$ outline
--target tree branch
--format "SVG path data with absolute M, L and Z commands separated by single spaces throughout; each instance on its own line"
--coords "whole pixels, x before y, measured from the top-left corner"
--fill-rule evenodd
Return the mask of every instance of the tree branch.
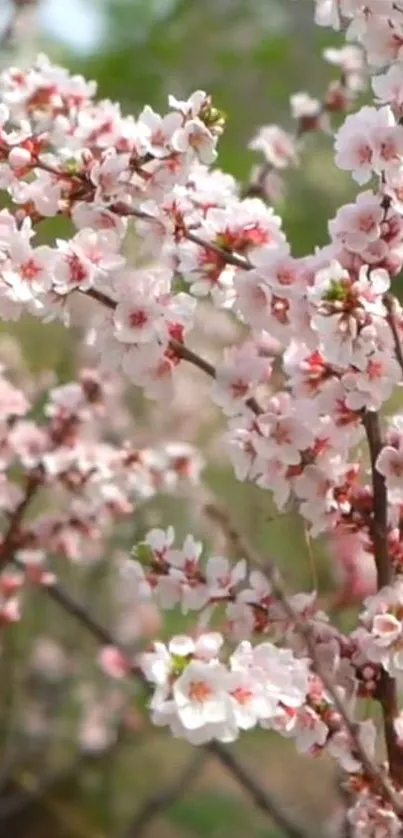
M 377 574 L 377 584 L 378 590 L 385 586 L 390 585 L 393 581 L 393 571 L 392 564 L 389 558 L 387 536 L 388 527 L 387 516 L 387 491 L 384 476 L 376 469 L 376 462 L 382 447 L 382 438 L 378 413 L 372 412 L 367 412 L 363 419 L 370 454 L 373 498 L 373 511 L 370 528 Z M 376 696 L 381 706 L 382 711 L 385 739 L 391 777 L 402 786 L 403 783 L 403 749 L 399 746 L 397 737 L 394 727 L 394 721 L 399 712 L 397 694 L 396 681 L 392 678 L 382 669 L 381 677 L 378 686 Z
M 8 562 L 12 561 L 20 526 L 28 507 L 33 500 L 42 484 L 42 479 L 38 474 L 34 473 L 29 476 L 26 484 L 24 496 L 11 517 L 8 529 L 0 546 L 0 571 Z

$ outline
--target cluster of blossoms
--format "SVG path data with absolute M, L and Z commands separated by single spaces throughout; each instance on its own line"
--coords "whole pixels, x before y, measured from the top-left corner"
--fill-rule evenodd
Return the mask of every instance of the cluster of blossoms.
M 195 640 L 189 637 L 175 637 L 168 646 L 156 643 L 154 652 L 144 654 L 140 660 L 144 675 L 157 686 L 151 704 L 156 724 L 169 724 L 175 735 L 188 738 L 193 742 L 209 741 L 214 738 L 224 741 L 235 739 L 240 731 L 260 724 L 296 738 L 298 751 L 315 753 L 324 746 L 344 765 L 350 760 L 353 767 L 345 770 L 358 771 L 362 768 L 351 755 L 353 745 L 342 729 L 340 718 L 320 681 L 314 673 L 299 634 L 298 623 L 301 618 L 310 627 L 324 668 L 336 678 L 344 694 L 353 702 L 356 697 L 375 693 L 380 666 L 368 664 L 362 656 L 360 643 L 331 626 L 325 614 L 318 609 L 315 594 L 297 594 L 281 600 L 265 574 L 257 569 L 249 570 L 244 560 L 233 565 L 223 556 L 213 556 L 202 562 L 202 544 L 187 536 L 180 550 L 175 547 L 174 532 L 171 527 L 168 531 L 152 530 L 136 551 L 138 558 L 123 565 L 121 571 L 134 603 L 144 603 L 154 599 L 162 609 L 171 609 L 179 603 L 183 613 L 199 611 L 199 632 L 214 616 L 221 616 L 225 638 L 222 632 L 200 633 Z M 101 659 L 103 669 L 116 677 L 125 673 L 130 662 L 116 650 L 106 650 Z M 224 643 L 240 641 L 227 666 L 220 659 L 226 648 Z M 246 638 L 259 637 L 272 638 L 253 646 Z M 184 714 L 181 710 L 185 686 L 188 700 Z M 286 640 L 288 648 L 279 648 L 272 643 Z
M 199 612 L 195 636 L 178 636 L 135 659 L 110 643 L 99 657 L 104 670 L 117 679 L 139 669 L 154 688 L 151 706 L 153 722 L 194 743 L 231 742 L 243 730 L 259 725 L 295 739 L 299 751 L 331 754 L 346 773 L 353 800 L 348 817 L 357 837 L 394 838 L 401 830 L 403 779 L 402 718 L 391 695 L 403 673 L 403 418 L 398 413 L 383 434 L 378 417 L 403 378 L 403 309 L 391 291 L 403 264 L 403 9 L 393 0 L 316 0 L 316 18 L 321 25 L 348 23 L 348 37 L 360 44 L 326 51 L 326 60 L 340 68 L 340 79 L 329 87 L 322 103 L 301 92 L 292 97 L 291 107 L 297 126 L 294 136 L 273 125 L 262 128 L 249 145 L 265 157 L 243 192 L 232 177 L 212 168 L 224 120 L 207 95 L 198 90 L 184 102 L 170 96 L 166 115 L 146 107 L 135 120 L 110 101 L 95 101 L 95 86 L 40 57 L 31 70 L 8 69 L 0 77 L 0 187 L 8 192 L 11 208 L 0 211 L 0 317 L 14 321 L 27 312 L 46 321 L 73 322 L 78 305 L 87 298 L 95 309 L 85 339 L 109 374 L 84 371 L 79 382 L 54 388 L 46 398 L 42 422 L 32 418 L 27 398 L 2 375 L 0 382 L 2 476 L 0 498 L 4 532 L 0 546 L 0 619 L 9 623 L 19 617 L 18 593 L 26 581 L 52 586 L 55 577 L 44 560 L 55 553 L 77 561 L 97 557 L 114 521 L 157 490 L 175 487 L 181 475 L 197 481 L 202 463 L 191 447 L 177 443 L 146 450 L 110 440 L 107 421 L 116 394 L 110 381 L 120 372 L 154 399 L 172 399 L 183 363 L 193 363 L 212 378 L 210 397 L 227 419 L 226 444 L 237 478 L 271 491 L 278 509 L 297 508 L 312 536 L 325 535 L 344 552 L 343 564 L 355 598 L 369 594 L 358 630 L 343 635 L 318 608 L 316 594 L 280 595 L 272 576 L 216 555 L 201 563 L 202 545 L 190 535 L 178 550 L 172 528 L 151 530 L 132 561 L 123 564 L 125 594 L 135 609 L 154 599 L 160 608 Z M 347 116 L 335 136 L 336 165 L 366 189 L 328 221 L 329 243 L 309 256 L 294 258 L 279 217 L 268 203 L 275 174 L 297 161 L 302 135 L 316 129 L 331 131 L 330 113 L 345 113 L 364 86 L 364 57 L 377 73 L 372 80 L 375 103 Z M 216 366 L 189 347 L 199 314 L 215 309 L 239 325 L 240 340 L 226 346 Z M 388 775 L 367 768 L 375 765 L 375 728 L 371 720 L 356 721 L 360 697 L 379 700 L 386 720 Z M 43 219 L 64 215 L 73 229 L 70 238 L 36 246 L 35 237 Z M 23 514 L 37 489 L 52 489 L 51 510 L 26 522 Z M 369 484 L 357 453 L 366 440 L 370 448 Z M 128 263 L 126 235 L 136 236 L 135 266 Z M 206 630 L 213 617 L 221 621 L 219 632 Z M 368 568 L 363 584 L 358 563 Z
M 361 616 L 362 626 L 356 630 L 355 635 L 365 658 L 380 664 L 389 674 L 402 683 L 403 675 L 403 577 L 398 577 L 393 585 L 382 588 L 374 595 L 368 598 L 365 602 L 366 609 Z
M 105 423 L 113 401 L 116 409 L 116 389 L 112 382 L 104 381 L 96 371 L 84 368 L 79 381 L 55 387 L 47 392 L 35 392 L 35 401 L 31 404 L 22 390 L 10 381 L 3 368 L 0 374 L 1 428 L 1 452 L 0 509 L 3 531 L 0 547 L 0 626 L 20 619 L 21 594 L 27 584 L 52 585 L 56 578 L 57 567 L 49 569 L 46 558 L 53 556 L 81 564 L 97 562 L 102 557 L 113 526 L 122 516 L 129 516 L 143 502 L 157 493 L 176 490 L 180 481 L 198 480 L 202 463 L 200 456 L 191 446 L 168 443 L 157 448 L 135 448 L 123 439 L 108 442 Z M 39 510 L 35 517 L 18 526 L 27 502 L 26 498 L 40 490 L 43 494 L 44 510 Z M 42 403 L 42 407 L 38 418 L 38 406 Z

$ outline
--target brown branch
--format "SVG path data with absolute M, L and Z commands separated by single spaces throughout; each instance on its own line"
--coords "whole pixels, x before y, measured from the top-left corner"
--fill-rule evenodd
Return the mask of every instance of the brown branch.
M 376 462 L 382 447 L 382 438 L 378 413 L 372 412 L 367 412 L 363 419 L 370 454 L 373 498 L 373 511 L 370 528 L 377 574 L 377 584 L 378 590 L 383 587 L 389 585 L 393 582 L 393 570 L 388 551 L 387 533 L 388 529 L 387 514 L 387 491 L 384 476 L 376 469 Z M 394 720 L 399 715 L 396 681 L 387 672 L 382 669 L 380 680 L 377 689 L 376 697 L 381 706 L 383 719 L 384 731 L 390 773 L 393 780 L 403 786 L 403 749 L 400 747 L 394 727 Z
M 370 453 L 373 499 L 373 514 L 371 524 L 371 535 L 373 543 L 375 563 L 376 564 L 378 589 L 389 584 L 393 581 L 393 572 L 392 565 L 389 559 L 387 539 L 387 491 L 384 476 L 376 469 L 376 462 L 382 447 L 382 442 L 379 418 L 378 413 L 367 411 L 363 417 L 363 421 Z
M 231 749 L 218 742 L 213 742 L 205 746 L 204 750 L 218 760 L 238 782 L 251 798 L 256 806 L 263 812 L 290 838 L 308 838 L 308 834 L 280 807 L 275 799 L 258 783 L 253 775 Z M 201 754 L 192 759 L 183 772 L 173 784 L 145 801 L 132 823 L 124 834 L 124 838 L 139 838 L 153 819 L 179 799 L 199 773 L 204 764 L 205 755 Z
M 222 259 L 224 263 L 229 264 L 244 270 L 251 270 L 253 266 L 246 258 L 231 251 L 212 242 L 207 241 L 198 236 L 193 230 L 185 227 L 181 227 L 180 232 L 183 238 L 209 250 Z M 109 207 L 110 210 L 116 214 L 126 217 L 133 217 L 159 226 L 161 222 L 153 216 L 141 210 L 135 209 L 123 204 L 117 204 Z
M 206 753 L 202 752 L 192 756 L 190 760 L 174 781 L 165 788 L 156 793 L 145 800 L 129 826 L 124 833 L 124 838 L 140 838 L 150 825 L 153 820 L 172 806 L 176 801 L 180 799 L 199 775 L 204 765 Z
M 27 479 L 24 496 L 11 517 L 9 525 L 2 542 L 0 545 L 0 572 L 7 563 L 13 560 L 13 556 L 18 538 L 20 526 L 27 510 L 37 493 L 42 483 L 42 477 L 37 473 L 32 473 Z
M 188 229 L 183 234 L 186 239 L 194 243 L 211 251 L 220 257 L 226 264 L 230 264 L 244 270 L 252 270 L 252 265 L 248 260 L 234 253 L 211 242 L 206 241 Z

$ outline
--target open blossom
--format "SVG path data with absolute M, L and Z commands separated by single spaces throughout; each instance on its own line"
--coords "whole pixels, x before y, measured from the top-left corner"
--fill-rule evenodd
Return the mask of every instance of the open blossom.
M 401 576 L 393 585 L 382 588 L 378 593 L 364 601 L 365 610 L 361 615 L 362 628 L 358 629 L 357 637 L 360 648 L 368 660 L 380 663 L 387 672 L 393 677 L 402 678 L 403 668 L 403 584 Z
M 381 224 L 384 219 L 384 211 L 379 197 L 370 191 L 359 193 L 355 203 L 343 206 L 338 212 L 334 220 L 329 222 L 329 231 L 333 240 L 342 244 L 346 249 L 356 253 L 362 253 L 373 242 L 377 241 L 381 234 Z
M 400 820 L 391 807 L 380 802 L 379 799 L 373 798 L 367 794 L 359 797 L 348 813 L 348 818 L 350 823 L 354 829 L 354 833 L 359 838 L 394 838 L 398 838 L 401 830 L 401 825 Z
M 212 396 L 214 400 L 228 416 L 244 410 L 248 399 L 252 396 L 257 385 L 269 380 L 271 372 L 271 367 L 267 360 L 259 355 L 256 347 L 252 344 L 227 349 L 223 362 L 217 366 L 215 380 L 212 387 Z
M 371 178 L 373 173 L 380 174 L 398 168 L 401 164 L 403 156 L 403 127 L 397 124 L 391 108 L 386 106 L 378 110 L 367 105 L 357 113 L 347 117 L 336 138 L 336 162 L 339 167 L 350 171 L 357 183 L 364 184 Z
M 383 475 L 392 501 L 399 502 L 403 502 L 403 438 L 399 437 L 397 445 L 385 445 L 380 452 L 377 459 L 376 466 L 377 471 Z
M 399 116 L 403 105 L 403 76 L 401 64 L 394 64 L 383 74 L 376 76 L 372 79 L 372 85 L 375 95 L 380 103 L 390 104 Z
M 137 273 L 122 278 L 120 285 L 120 300 L 116 308 L 114 315 L 115 335 L 120 342 L 137 344 L 151 341 L 163 336 L 165 331 L 165 312 L 166 298 L 170 290 L 170 278 L 169 274 L 152 275 Z
M 327 747 L 328 753 L 336 759 L 341 767 L 347 772 L 351 773 L 359 771 L 361 764 L 360 760 L 351 755 L 352 747 L 351 738 L 347 731 L 342 730 L 330 737 Z M 361 723 L 358 734 L 360 743 L 369 757 L 373 757 L 375 748 L 376 736 L 376 729 L 373 721 L 369 719 Z
M 382 270 L 372 271 L 369 276 L 367 266 L 362 266 L 357 280 L 352 281 L 350 275 L 337 261 L 332 261 L 328 267 L 317 272 L 313 287 L 309 289 L 309 299 L 313 308 L 312 324 L 318 334 L 321 350 L 330 363 L 342 368 L 351 365 L 361 368 L 366 364 L 366 359 L 373 349 L 376 323 L 374 318 L 383 316 L 385 312 L 383 297 L 389 286 L 389 278 L 386 272 Z
M 297 151 L 295 142 L 292 136 L 288 134 L 276 125 L 268 125 L 261 128 L 257 134 L 249 143 L 249 148 L 254 151 L 258 151 L 262 152 L 268 163 L 278 169 L 282 169 L 294 164 L 297 159 Z

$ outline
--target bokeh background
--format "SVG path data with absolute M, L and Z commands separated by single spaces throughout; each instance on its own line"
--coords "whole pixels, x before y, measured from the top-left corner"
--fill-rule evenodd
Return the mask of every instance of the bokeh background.
M 216 105 L 228 114 L 228 126 L 220 145 L 219 166 L 246 182 L 256 159 L 246 146 L 260 125 L 275 122 L 293 130 L 289 109 L 289 95 L 302 90 L 320 98 L 334 73 L 322 60 L 322 49 L 339 41 L 332 33 L 313 28 L 313 0 L 47 0 L 27 5 L 12 38 L 1 48 L 0 65 L 27 63 L 39 51 L 45 51 L 57 62 L 98 82 L 100 97 L 121 101 L 123 111 L 136 113 L 147 103 L 163 111 L 169 92 L 182 99 L 199 87 L 213 94 Z M 145 697 L 128 691 L 123 728 L 108 739 L 108 717 L 114 704 L 110 686 L 97 670 L 93 643 L 83 639 L 81 630 L 44 603 L 39 593 L 31 604 L 24 626 L 8 635 L 0 667 L 0 838 L 135 838 L 141 832 L 130 825 L 146 799 L 168 783 L 189 759 L 190 748 L 142 722 Z M 142 443 L 178 435 L 202 448 L 207 461 L 205 488 L 232 510 L 243 530 L 258 548 L 276 555 L 294 590 L 310 589 L 317 584 L 324 599 L 332 594 L 332 575 L 325 545 L 308 545 L 302 525 L 290 515 L 275 518 L 269 495 L 238 483 L 222 458 L 217 414 L 208 407 L 208 388 L 194 370 L 182 378 L 177 404 L 172 406 L 172 416 L 146 406 L 138 394 L 129 392 L 126 400 Z M 244 735 L 234 748 L 246 765 L 313 838 L 331 826 L 340 796 L 332 764 L 296 755 L 294 745 L 269 734 L 260 732 Z M 165 838 L 244 838 L 280 838 L 282 830 L 260 813 L 225 772 L 211 757 L 200 766 L 192 787 L 147 826 L 147 835 Z M 352 181 L 334 168 L 331 137 L 310 135 L 299 168 L 286 175 L 286 191 L 278 206 L 296 256 L 326 242 L 328 220 L 353 193 Z M 61 327 L 25 321 L 0 333 L 0 359 L 15 359 L 17 336 L 23 357 L 18 360 L 36 376 L 50 371 L 62 381 L 70 380 L 81 357 L 75 341 Z M 175 496 L 155 500 L 118 533 L 111 549 L 127 550 L 149 525 L 174 523 L 179 535 L 191 531 L 211 537 L 189 502 Z M 104 564 L 68 572 L 68 583 L 105 619 L 108 578 Z M 88 722 L 87 739 L 77 700 L 80 683 L 93 692 L 96 711 Z M 217 322 L 216 332 L 224 343 L 233 339 L 229 322 Z M 61 231 L 53 221 L 47 223 L 39 235 L 50 242 Z M 0 25 L 6 27 L 12 10 L 9 0 L 0 0 Z M 75 657 L 74 674 L 65 674 L 59 655 Z M 161 632 L 181 629 L 184 623 L 174 614 Z M 208 323 L 202 326 L 204 344 L 208 339 Z M 215 332 L 213 312 L 209 327 Z

